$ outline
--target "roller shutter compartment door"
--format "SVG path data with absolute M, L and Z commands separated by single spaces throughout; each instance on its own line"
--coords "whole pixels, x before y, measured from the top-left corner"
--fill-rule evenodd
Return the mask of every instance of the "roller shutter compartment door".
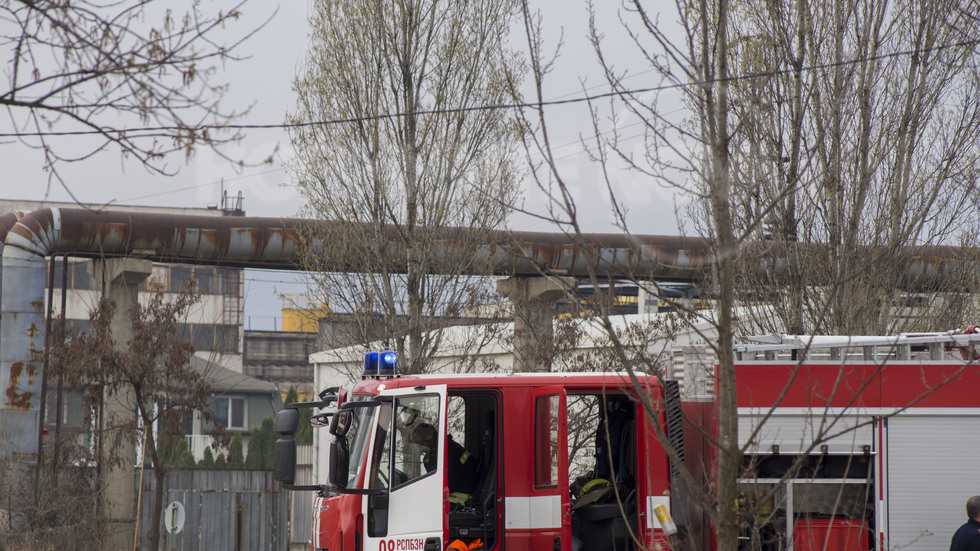
M 899 415 L 888 420 L 886 435 L 887 456 L 888 548 L 906 551 L 931 551 L 948 548 L 952 533 L 966 520 L 965 505 L 967 498 L 980 492 L 980 416 L 953 415 Z

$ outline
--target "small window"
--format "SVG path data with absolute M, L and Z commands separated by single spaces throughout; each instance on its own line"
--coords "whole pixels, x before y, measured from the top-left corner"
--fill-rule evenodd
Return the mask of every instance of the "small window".
M 238 353 L 239 335 L 239 327 L 236 325 L 214 325 L 215 339 L 215 345 L 214 350 L 218 352 L 231 353 L 233 354 Z
M 71 269 L 71 276 L 70 287 L 74 289 L 85 289 L 92 290 L 96 289 L 95 281 L 88 271 L 88 262 L 76 262 L 74 263 L 70 263 Z
M 246 403 L 245 398 L 237 397 L 220 397 L 215 399 L 214 404 L 214 423 L 223 425 L 230 430 L 246 430 Z
M 231 297 L 237 297 L 239 293 L 240 282 L 242 270 L 239 268 L 217 268 L 216 277 L 216 282 L 218 287 L 215 291 L 216 294 L 220 294 Z
M 215 350 L 214 341 L 215 333 L 214 326 L 208 325 L 200 325 L 194 324 L 192 328 L 193 337 L 192 344 L 196 351 L 211 351 Z
M 466 400 L 461 396 L 451 396 L 448 398 L 447 417 L 447 433 L 452 440 L 468 449 L 466 438 Z
M 93 329 L 93 325 L 91 321 L 87 319 L 83 320 L 76 320 L 68 319 L 67 322 L 68 327 L 75 331 L 86 333 L 90 333 Z
M 216 294 L 217 288 L 215 281 L 215 268 L 197 266 L 193 270 L 193 280 L 195 284 L 195 290 L 197 293 L 208 294 Z
M 187 285 L 192 280 L 192 267 L 188 266 L 172 266 L 169 273 L 170 281 L 169 290 L 172 292 L 181 292 L 186 291 Z
M 534 484 L 536 488 L 557 488 L 558 472 L 558 434 L 560 395 L 538 396 L 535 401 L 534 428 Z

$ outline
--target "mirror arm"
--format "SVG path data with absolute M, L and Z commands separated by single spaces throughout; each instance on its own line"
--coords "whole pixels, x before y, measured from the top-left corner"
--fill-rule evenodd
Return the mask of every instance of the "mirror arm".
M 283 406 L 286 409 L 302 409 L 323 408 L 329 406 L 333 399 L 328 401 L 297 402 L 290 403 Z
M 281 486 L 283 489 L 295 491 L 322 491 L 328 489 L 322 485 L 304 485 L 282 484 Z
M 389 491 L 380 489 L 356 489 L 336 488 L 333 490 L 340 494 L 344 494 L 361 495 L 370 496 L 387 495 Z
M 337 386 L 333 386 L 335 387 L 330 387 L 318 393 L 319 398 L 323 401 L 329 402 L 337 400 L 341 387 Z
M 334 412 L 326 412 L 311 416 L 309 421 L 312 426 L 317 427 L 329 426 L 329 422 L 330 418 L 334 415 Z

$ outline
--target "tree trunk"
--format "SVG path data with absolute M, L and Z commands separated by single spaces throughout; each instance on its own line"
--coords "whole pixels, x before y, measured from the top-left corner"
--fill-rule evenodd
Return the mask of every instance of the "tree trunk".
M 147 536 L 147 548 L 151 550 L 160 549 L 160 528 L 163 517 L 164 500 L 166 493 L 166 481 L 167 469 L 163 462 L 165 455 L 161 452 L 159 443 L 160 439 L 155 437 L 152 430 L 147 430 L 144 444 L 153 464 L 155 486 L 152 498 L 152 513 Z
M 402 15 L 404 23 L 403 32 L 402 84 L 405 113 L 404 156 L 404 177 L 406 212 L 405 235 L 408 247 L 406 289 L 408 305 L 407 335 L 408 373 L 413 374 L 421 372 L 423 363 L 421 358 L 423 330 L 422 317 L 425 300 L 423 286 L 423 259 L 427 252 L 419 242 L 418 227 L 419 214 L 418 139 L 418 121 L 416 95 L 417 85 L 411 64 L 410 53 L 415 47 L 409 42 L 416 14 L 410 12 Z M 409 1 L 407 9 L 412 10 L 414 6 Z
M 717 40 L 715 52 L 716 74 L 716 93 L 713 108 L 713 120 L 711 142 L 710 196 L 717 243 L 718 307 L 717 319 L 718 335 L 718 423 L 719 449 L 716 475 L 718 514 L 716 533 L 719 551 L 735 551 L 738 546 L 738 523 L 735 503 L 736 483 L 740 473 L 741 463 L 738 442 L 737 407 L 733 359 L 733 317 L 735 265 L 734 260 L 736 246 L 732 224 L 730 200 L 730 166 L 728 120 L 729 104 L 728 63 L 728 0 L 717 0 Z

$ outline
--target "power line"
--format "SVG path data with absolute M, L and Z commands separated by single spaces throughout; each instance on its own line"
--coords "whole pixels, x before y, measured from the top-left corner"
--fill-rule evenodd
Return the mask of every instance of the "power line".
M 234 181 L 266 175 L 271 173 L 285 171 L 285 166 L 276 168 L 252 174 L 244 174 L 213 181 L 155 193 L 119 200 L 123 203 L 157 197 L 214 186 L 227 182 Z M 643 124 L 643 121 L 639 121 L 602 132 L 601 135 L 607 135 L 613 132 Z M 554 146 L 554 150 L 556 151 L 573 146 L 580 145 L 580 141 L 576 140 Z M 579 150 L 579 152 L 569 153 L 556 158 L 558 160 L 565 159 L 585 153 Z M 661 115 L 666 116 L 682 111 L 682 109 L 677 109 Z M 644 135 L 642 134 L 637 134 L 624 139 L 631 140 Z M 563 97 L 571 94 L 566 94 L 558 97 Z
M 309 286 L 308 282 L 300 280 L 298 281 L 280 280 L 264 279 L 244 276 L 243 279 L 247 282 L 263 283 L 267 283 L 289 285 Z
M 708 79 L 633 89 L 613 90 L 598 94 L 591 94 L 565 99 L 555 99 L 536 102 L 519 102 L 417 111 L 411 114 L 417 116 L 456 114 L 483 111 L 550 107 L 590 102 L 616 97 L 629 97 L 639 94 L 705 86 L 725 82 L 729 83 L 792 74 L 797 70 L 792 68 L 751 73 L 747 75 L 731 76 L 725 79 Z M 352 117 L 293 123 L 205 125 L 195 128 L 201 130 L 254 130 L 299 128 L 387 120 L 406 116 L 411 113 L 398 112 L 356 117 Z M 802 67 L 801 71 L 810 72 L 900 57 L 911 56 L 954 48 L 980 45 L 980 39 L 971 39 L 950 44 L 901 51 L 873 56 L 820 64 Z M 87 130 L 54 132 L 0 133 L 0 137 L 40 137 L 118 134 L 128 134 L 130 138 L 153 137 L 154 133 L 186 130 L 186 127 L 172 126 L 141 127 L 140 128 Z
M 251 174 L 244 174 L 232 177 L 224 178 L 210 182 L 192 185 L 181 188 L 175 189 L 124 199 L 119 202 L 129 202 L 162 196 L 185 191 L 189 191 L 218 185 L 223 183 L 245 179 L 269 174 L 275 172 L 279 172 L 285 170 L 282 166 L 268 170 Z

